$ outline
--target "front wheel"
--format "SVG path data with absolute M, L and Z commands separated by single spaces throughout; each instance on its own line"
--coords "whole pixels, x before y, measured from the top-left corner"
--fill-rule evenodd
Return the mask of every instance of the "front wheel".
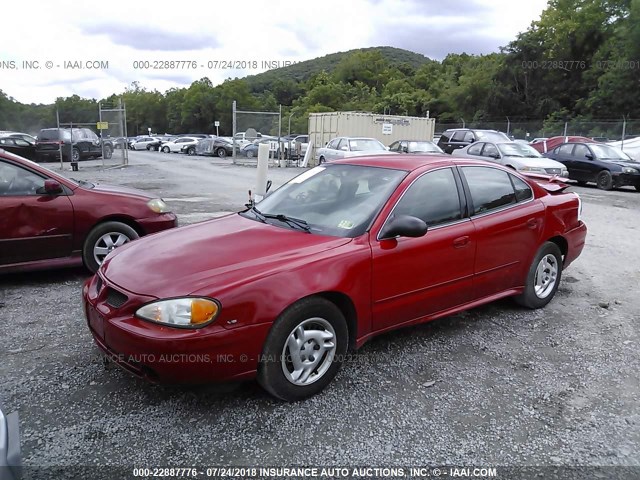
M 85 265 L 92 273 L 96 272 L 108 254 L 116 248 L 125 244 L 132 240 L 139 238 L 138 233 L 130 226 L 120 222 L 114 221 L 110 221 L 98 225 L 94 227 L 86 238 L 83 249 L 83 260 Z
M 76 148 L 75 147 L 72 149 L 71 156 L 71 162 L 77 163 L 80 159 L 80 151 Z
M 216 154 L 219 158 L 223 158 L 226 157 L 226 152 L 225 148 L 221 147 L 216 150 Z
M 191 156 L 195 155 L 196 151 L 195 152 L 195 147 L 189 147 L 187 151 L 187 154 Z
M 326 162 L 325 158 L 321 156 L 319 159 L 319 164 L 322 164 Z
M 524 293 L 514 298 L 517 303 L 528 308 L 535 309 L 543 307 L 549 303 L 554 296 L 560 283 L 562 271 L 562 255 L 558 246 L 551 242 L 547 242 L 542 245 L 532 263 L 527 276 Z
M 170 153 L 170 148 L 168 147 L 163 147 L 162 150 L 163 153 Z
M 258 381 L 263 388 L 276 397 L 286 401 L 297 401 L 313 395 L 324 389 L 337 374 L 347 349 L 348 339 L 348 331 L 345 319 L 341 311 L 332 303 L 322 298 L 313 297 L 302 300 L 285 310 L 274 323 L 266 339 L 258 369 Z
M 603 170 L 598 174 L 597 181 L 597 188 L 604 190 L 612 190 L 613 186 L 613 179 L 611 174 L 608 170 Z
M 248 150 L 246 153 L 246 157 L 249 158 L 253 158 L 254 156 L 254 154 L 252 150 Z

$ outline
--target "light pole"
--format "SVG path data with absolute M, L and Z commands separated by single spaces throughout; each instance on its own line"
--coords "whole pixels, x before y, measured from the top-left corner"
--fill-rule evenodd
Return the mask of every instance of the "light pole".
M 291 133 L 291 121 L 293 114 L 293 112 L 292 112 L 289 117 L 288 124 L 288 135 L 292 134 Z

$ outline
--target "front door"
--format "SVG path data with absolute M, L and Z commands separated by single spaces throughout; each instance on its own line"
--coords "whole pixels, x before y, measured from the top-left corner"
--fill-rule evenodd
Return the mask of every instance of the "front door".
M 0 160 L 0 265 L 7 265 L 47 259 L 70 256 L 72 251 L 72 238 L 74 223 L 73 207 L 70 200 L 66 194 L 57 195 L 45 194 L 43 190 L 45 177 L 28 169 L 8 161 Z
M 425 221 L 429 227 L 425 236 L 418 238 L 397 238 L 397 242 L 382 242 L 372 235 L 373 276 L 372 293 L 373 330 L 378 331 L 428 316 L 470 301 L 476 243 L 475 228 L 470 220 L 463 218 L 459 179 L 452 168 L 443 168 L 424 174 L 414 181 L 395 206 L 387 222 L 399 215 L 415 216 Z

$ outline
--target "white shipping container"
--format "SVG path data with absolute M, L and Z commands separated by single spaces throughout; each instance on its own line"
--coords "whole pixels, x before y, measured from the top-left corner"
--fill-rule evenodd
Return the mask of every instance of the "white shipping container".
M 311 161 L 315 163 L 317 149 L 322 147 L 333 138 L 341 136 L 360 137 L 368 137 L 377 139 L 387 146 L 398 140 L 433 140 L 435 128 L 435 118 L 388 115 L 359 112 L 325 112 L 327 113 L 309 113 L 309 140 L 314 145 L 311 154 Z

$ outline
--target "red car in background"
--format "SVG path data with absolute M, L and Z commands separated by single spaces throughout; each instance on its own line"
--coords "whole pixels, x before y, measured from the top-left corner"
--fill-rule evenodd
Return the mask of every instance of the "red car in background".
M 549 152 L 558 146 L 564 143 L 573 143 L 577 142 L 590 143 L 596 143 L 593 139 L 585 137 L 579 136 L 556 136 L 538 142 L 530 143 L 530 146 L 537 150 L 538 152 L 543 153 Z
M 543 307 L 555 296 L 563 270 L 582 253 L 587 229 L 580 218 L 580 198 L 574 193 L 565 193 L 566 184 L 549 176 L 528 177 L 498 164 L 440 155 L 352 157 L 318 166 L 293 179 L 248 210 L 142 239 L 120 248 L 105 260 L 98 273 L 84 284 L 83 295 L 88 325 L 97 345 L 111 359 L 134 374 L 156 382 L 190 383 L 258 377 L 259 384 L 276 397 L 290 401 L 305 398 L 322 390 L 336 374 L 347 351 L 388 330 L 432 320 L 508 296 L 529 308 Z
M 141 236 L 174 227 L 177 223 L 176 217 L 161 199 L 153 197 L 142 191 L 128 188 L 104 185 L 95 185 L 87 182 L 71 180 L 33 162 L 0 149 L 0 273 L 56 267 L 83 265 L 94 273 L 110 251 Z

